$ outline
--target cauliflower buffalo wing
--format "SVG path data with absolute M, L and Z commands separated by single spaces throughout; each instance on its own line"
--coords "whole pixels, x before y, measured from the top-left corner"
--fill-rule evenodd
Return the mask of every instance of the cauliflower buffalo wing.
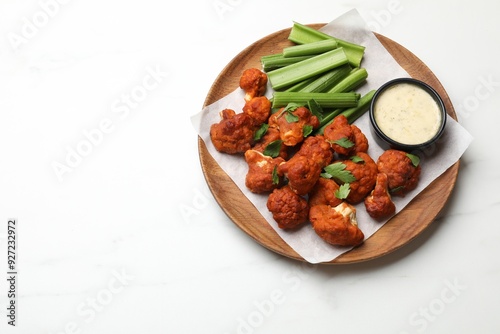
M 301 145 L 299 150 L 297 151 L 296 155 L 301 155 L 309 158 L 316 162 L 322 169 L 326 166 L 332 161 L 333 157 L 333 152 L 329 143 L 325 140 L 324 136 L 319 135 L 315 136 L 311 136 L 306 138 Z
M 390 149 L 383 152 L 377 161 L 378 172 L 387 174 L 388 180 L 388 189 L 392 195 L 403 196 L 410 191 L 416 188 L 418 183 L 421 171 L 421 165 L 414 166 L 411 159 L 409 158 L 407 153 L 403 151 L 392 149 Z
M 380 219 L 388 217 L 395 213 L 396 207 L 392 200 L 388 190 L 388 179 L 386 173 L 379 173 L 377 176 L 375 188 L 374 189 L 369 196 L 366 197 L 364 202 L 367 213 L 373 218 Z
M 355 155 L 363 160 L 359 162 L 355 162 L 350 159 L 342 161 L 346 166 L 345 170 L 349 171 L 356 179 L 356 181 L 350 183 L 350 193 L 345 200 L 351 204 L 356 204 L 362 202 L 367 195 L 372 191 L 376 183 L 377 171 L 377 166 L 375 162 L 367 153 L 360 152 Z
M 356 214 L 356 209 L 348 203 L 343 202 L 335 207 L 328 205 L 315 205 L 310 207 L 309 215 L 309 219 L 315 232 L 324 240 L 332 245 L 347 246 L 356 246 L 362 243 L 364 239 L 364 235 L 357 225 Z
M 280 140 L 280 135 L 279 130 L 278 130 L 274 128 L 268 128 L 266 133 L 265 134 L 253 147 L 253 149 L 263 153 L 269 144 L 278 140 Z M 283 145 L 281 145 L 278 155 L 280 157 L 286 160 L 288 157 L 288 153 L 287 146 Z
M 336 143 L 341 140 L 347 140 L 354 143 L 354 134 L 351 126 L 348 122 L 347 118 L 343 115 L 337 115 L 329 125 L 325 127 L 324 131 L 324 135 L 326 139 L 330 142 L 332 149 L 336 152 L 341 155 L 349 155 L 352 150 L 352 146 L 348 147 Z
M 257 127 L 261 125 L 261 124 L 266 123 L 270 115 L 271 109 L 271 102 L 267 97 L 263 96 L 258 96 L 260 97 L 255 97 L 250 100 L 246 102 L 243 108 L 243 113 L 247 114 L 250 117 L 255 121 Z
M 351 154 L 355 154 L 361 152 L 367 153 L 369 146 L 368 140 L 364 134 L 356 125 L 352 124 L 351 128 L 353 132 L 354 140 L 354 146 L 352 150 Z
M 369 144 L 367 138 L 357 126 L 349 124 L 347 118 L 343 115 L 337 115 L 334 119 L 324 130 L 324 135 L 327 141 L 330 143 L 333 150 L 340 155 L 349 156 L 361 152 L 367 152 Z
M 225 109 L 220 112 L 222 118 L 220 122 L 212 124 L 210 128 L 210 136 L 213 144 L 217 151 L 232 154 L 243 153 L 247 150 L 250 149 L 254 142 L 254 134 L 256 130 L 254 122 L 247 114 L 243 113 L 236 114 L 234 110 L 230 109 Z
M 313 129 L 319 128 L 319 121 L 317 117 L 312 114 L 308 108 L 302 106 L 292 110 L 286 110 L 285 106 L 269 117 L 269 126 L 279 129 L 281 138 L 285 146 L 294 146 L 304 141 L 304 128 L 309 125 Z
M 308 218 L 309 210 L 309 206 L 306 199 L 298 195 L 287 186 L 275 189 L 268 197 L 267 206 L 268 210 L 272 213 L 274 219 L 277 223 L 279 228 L 284 229 L 293 229 L 306 222 Z
M 299 149 L 291 159 L 283 164 L 280 165 L 278 169 L 280 173 L 284 174 L 288 180 L 288 183 L 291 189 L 300 195 L 305 195 L 311 191 L 320 177 L 321 170 L 330 163 L 333 158 L 333 153 L 328 142 L 325 141 L 323 136 L 314 136 L 305 138 Z
M 339 185 L 332 179 L 320 177 L 314 187 L 309 194 L 309 205 L 311 206 L 323 204 L 324 205 L 329 205 L 334 207 L 342 203 L 342 200 L 336 197 L 335 193 L 339 189 Z
M 320 165 L 310 158 L 300 155 L 294 155 L 290 160 L 278 166 L 278 173 L 284 175 L 288 180 L 288 185 L 293 191 L 299 195 L 305 195 L 310 192 L 320 177 L 321 171 Z
M 243 71 L 239 81 L 239 87 L 245 91 L 245 101 L 249 101 L 255 97 L 264 95 L 267 86 L 268 78 L 266 74 L 260 70 L 256 68 L 250 68 Z
M 286 161 L 280 157 L 274 158 L 267 156 L 256 150 L 250 149 L 245 152 L 245 159 L 249 168 L 245 181 L 247 188 L 254 193 L 262 193 L 269 192 L 281 185 L 283 180 L 282 175 L 278 175 L 278 165 Z

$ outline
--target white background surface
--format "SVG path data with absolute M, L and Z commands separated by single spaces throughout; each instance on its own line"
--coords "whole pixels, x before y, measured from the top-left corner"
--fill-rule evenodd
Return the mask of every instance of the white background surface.
M 498 315 L 500 252 L 498 148 L 500 113 L 500 46 L 497 42 L 499 6 L 490 0 L 457 3 L 453 1 L 339 1 L 286 1 L 205 0 L 176 2 L 144 1 L 5 1 L 0 2 L 0 103 L 0 268 L 6 277 L 6 219 L 13 217 L 19 220 L 17 327 L 7 326 L 6 307 L 0 307 L 0 333 L 366 333 L 496 333 L 500 331 Z M 456 188 L 439 218 L 417 239 L 396 252 L 370 262 L 341 266 L 309 266 L 284 258 L 265 249 L 239 230 L 225 215 L 211 195 L 199 165 L 196 133 L 189 118 L 198 112 L 213 81 L 226 64 L 246 46 L 274 31 L 290 27 L 293 20 L 303 23 L 327 22 L 356 7 L 372 29 L 402 44 L 425 62 L 440 80 L 450 96 L 462 125 L 476 138 L 462 158 Z M 0 304 L 7 305 L 7 280 L 0 279 Z M 78 161 L 68 153 L 78 149 L 86 154 Z M 68 166 L 59 179 L 53 164 Z

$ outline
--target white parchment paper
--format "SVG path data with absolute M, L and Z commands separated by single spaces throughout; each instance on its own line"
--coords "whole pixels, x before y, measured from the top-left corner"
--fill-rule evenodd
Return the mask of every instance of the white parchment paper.
M 243 157 L 239 156 L 219 153 L 211 143 L 209 132 L 211 124 L 220 122 L 219 112 L 228 107 L 238 112 L 242 109 L 244 102 L 244 94 L 239 88 L 225 97 L 204 108 L 201 112 L 192 117 L 192 123 L 205 143 L 209 152 L 213 156 L 220 166 L 232 179 L 286 243 L 290 245 L 297 253 L 310 263 L 317 263 L 330 261 L 352 248 L 331 246 L 325 242 L 316 235 L 311 226 L 307 224 L 298 230 L 290 232 L 279 229 L 276 224 L 266 206 L 268 196 L 251 193 L 245 186 L 245 178 L 248 167 Z M 402 68 L 386 50 L 370 30 L 366 30 L 366 24 L 356 10 L 351 10 L 323 27 L 322 31 L 338 38 L 363 45 L 367 48 L 361 65 L 367 69 L 369 76 L 367 82 L 357 91 L 362 94 L 379 87 L 386 82 L 392 79 L 402 77 L 409 77 L 408 73 Z M 422 172 L 418 187 L 414 191 L 403 198 L 399 197 L 393 197 L 397 212 L 401 211 L 414 197 L 451 166 L 460 158 L 472 141 L 472 137 L 463 127 L 450 117 L 448 117 L 445 133 L 432 153 L 421 156 Z M 367 214 L 363 203 L 356 205 L 358 225 L 363 232 L 366 240 L 374 233 L 387 221 L 375 221 Z M 369 117 L 367 113 L 354 123 L 361 129 L 366 136 L 370 145 L 368 154 L 376 161 L 384 149 L 379 147 L 371 134 Z M 272 95 L 272 90 L 268 89 L 267 96 Z

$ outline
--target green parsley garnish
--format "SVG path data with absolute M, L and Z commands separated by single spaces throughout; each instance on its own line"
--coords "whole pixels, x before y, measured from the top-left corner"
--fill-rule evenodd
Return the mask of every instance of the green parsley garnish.
M 278 167 L 279 166 L 275 165 L 272 172 L 272 184 L 275 185 L 279 184 L 280 180 L 278 174 Z
M 284 108 L 284 112 L 292 112 L 299 108 L 300 107 L 302 107 L 302 105 L 297 103 L 288 103 Z
M 311 112 L 311 113 L 317 117 L 320 122 L 323 120 L 323 109 L 321 106 L 316 100 L 312 99 L 308 101 L 308 108 Z
M 406 153 L 406 155 L 411 161 L 414 167 L 418 167 L 418 166 L 420 162 L 420 158 L 418 156 L 408 153 Z
M 308 124 L 305 124 L 303 127 L 303 137 L 307 137 L 308 135 L 312 133 L 313 129 L 313 126 Z
M 403 186 L 400 186 L 390 189 L 389 190 L 390 193 L 393 194 L 403 190 L 404 188 Z
M 350 148 L 354 146 L 354 143 L 346 137 L 344 137 L 334 141 L 332 142 L 344 148 Z
M 278 156 L 280 152 L 282 143 L 284 141 L 280 140 L 276 140 L 269 143 L 264 150 L 263 154 L 266 156 L 270 156 L 270 157 L 274 158 Z
M 254 136 L 254 140 L 257 141 L 259 140 L 266 134 L 269 127 L 270 126 L 266 123 L 263 123 L 259 129 L 255 132 Z
M 293 123 L 299 121 L 299 117 L 293 114 L 292 112 L 296 110 L 298 108 L 302 106 L 302 105 L 295 103 L 290 103 L 285 107 L 284 107 L 280 114 L 277 116 L 280 117 L 284 114 L 285 114 L 285 119 L 286 119 L 288 123 Z
M 324 169 L 325 173 L 322 173 L 321 176 L 325 178 L 332 178 L 340 183 L 350 183 L 356 181 L 356 179 L 353 175 L 349 170 L 346 170 L 346 166 L 345 164 L 340 162 L 336 162 L 325 167 Z
M 335 191 L 335 197 L 339 199 L 346 199 L 348 196 L 350 192 L 350 184 L 348 183 L 346 183 L 342 185 Z
M 360 163 L 364 162 L 364 159 L 356 155 L 353 156 L 349 159 L 355 163 Z
M 285 118 L 288 123 L 292 123 L 297 122 L 299 121 L 299 117 L 290 112 L 288 112 L 285 114 Z

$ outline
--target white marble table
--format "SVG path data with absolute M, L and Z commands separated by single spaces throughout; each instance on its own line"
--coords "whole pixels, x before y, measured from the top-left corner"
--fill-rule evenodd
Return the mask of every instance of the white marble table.
M 210 0 L 172 3 L 153 1 L 94 1 L 43 0 L 26 2 L 3 1 L 0 5 L 0 157 L 0 269 L 1 333 L 335 333 L 499 333 L 498 311 L 500 268 L 500 228 L 496 220 L 500 210 L 498 155 L 495 146 L 500 140 L 500 86 L 498 5 L 484 0 L 459 4 L 449 1 L 373 1 L 364 5 L 357 1 L 330 2 L 317 0 L 280 2 L 232 0 Z M 452 100 L 460 122 L 475 138 L 463 156 L 454 193 L 437 220 L 414 241 L 387 256 L 369 262 L 338 266 L 309 265 L 284 258 L 260 246 L 235 226 L 219 207 L 206 185 L 198 158 L 197 135 L 189 119 L 201 109 L 209 87 L 226 64 L 247 45 L 296 21 L 306 23 L 328 22 L 355 7 L 373 30 L 403 45 L 419 57 L 437 75 Z M 17 218 L 15 327 L 8 324 L 10 303 L 7 261 L 7 219 Z

